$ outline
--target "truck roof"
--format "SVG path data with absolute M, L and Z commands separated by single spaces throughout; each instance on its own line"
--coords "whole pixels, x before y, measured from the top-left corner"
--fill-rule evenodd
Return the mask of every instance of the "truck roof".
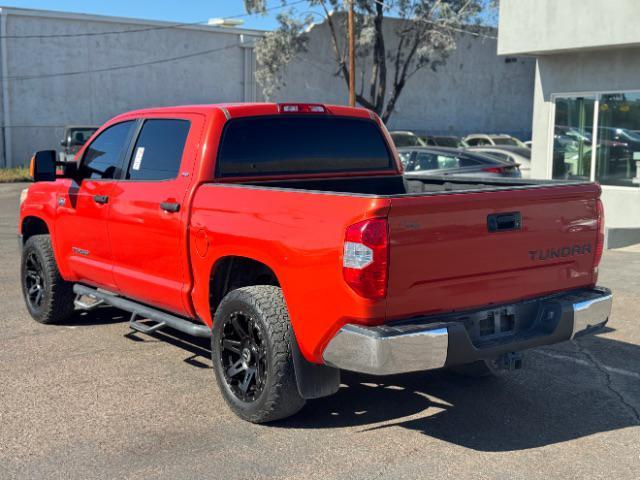
M 222 111 L 228 119 L 233 118 L 251 116 L 274 115 L 282 113 L 282 106 L 319 106 L 324 108 L 327 113 L 336 115 L 375 119 L 375 115 L 371 111 L 364 108 L 356 107 L 350 107 L 338 105 L 330 105 L 318 103 L 298 102 L 264 103 L 255 102 L 253 103 L 229 103 L 188 105 L 161 107 L 155 107 L 135 110 L 123 113 L 117 116 L 114 120 L 119 118 L 158 113 L 164 114 L 169 113 L 182 113 L 187 112 L 196 113 L 200 113 L 208 116 L 217 111 Z

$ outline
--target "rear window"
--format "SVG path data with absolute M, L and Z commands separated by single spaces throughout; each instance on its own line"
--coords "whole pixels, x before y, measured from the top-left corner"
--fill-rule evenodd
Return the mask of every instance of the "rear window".
M 518 144 L 514 139 L 506 137 L 495 137 L 494 136 L 493 141 L 495 145 L 501 145 L 518 146 Z
M 463 168 L 477 166 L 478 162 L 467 157 L 460 156 L 446 155 L 428 152 L 419 152 L 416 156 L 415 162 L 410 170 L 417 171 Z
M 316 173 L 389 169 L 393 167 L 393 161 L 378 125 L 370 120 L 344 117 L 322 116 L 299 116 L 268 116 L 233 119 L 228 122 L 223 132 L 217 163 L 217 175 L 223 177 L 299 173 Z

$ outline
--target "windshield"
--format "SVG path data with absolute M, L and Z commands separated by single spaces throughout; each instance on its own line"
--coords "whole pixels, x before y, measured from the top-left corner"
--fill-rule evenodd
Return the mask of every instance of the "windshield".
M 68 130 L 68 137 L 71 144 L 76 145 L 83 145 L 95 132 L 98 128 L 73 128 Z
M 371 120 L 350 117 L 291 115 L 234 118 L 226 124 L 223 132 L 217 160 L 217 174 L 222 177 L 282 174 L 390 170 L 396 168 L 378 124 Z
M 459 138 L 455 137 L 433 137 L 436 145 L 440 146 L 453 148 L 457 148 L 461 146 L 461 142 Z
M 492 139 L 494 143 L 494 144 L 499 145 L 521 146 L 516 140 L 510 137 L 493 137 Z
M 399 148 L 402 147 L 420 146 L 424 146 L 427 144 L 417 136 L 409 133 L 391 133 L 391 136 L 394 142 L 395 146 Z
M 619 131 L 621 136 L 634 142 L 640 142 L 640 136 L 636 133 L 626 129 L 619 129 Z

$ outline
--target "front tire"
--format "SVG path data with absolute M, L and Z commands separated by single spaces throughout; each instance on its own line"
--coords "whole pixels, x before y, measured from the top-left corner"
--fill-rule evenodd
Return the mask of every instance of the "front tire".
M 224 297 L 214 316 L 212 339 L 212 361 L 218 385 L 226 402 L 234 413 L 243 419 L 253 423 L 264 423 L 288 417 L 298 412 L 306 403 L 298 392 L 294 370 L 292 348 L 293 334 L 281 289 L 275 286 L 261 285 L 240 288 L 232 291 Z
M 21 265 L 21 282 L 23 295 L 28 312 L 34 320 L 44 324 L 50 324 L 64 322 L 74 313 L 74 296 L 72 283 L 65 281 L 61 276 L 56 263 L 49 235 L 34 235 L 27 240 L 23 247 Z

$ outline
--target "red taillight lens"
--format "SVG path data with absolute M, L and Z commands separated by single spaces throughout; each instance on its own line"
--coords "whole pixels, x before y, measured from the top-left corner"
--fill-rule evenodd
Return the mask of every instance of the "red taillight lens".
M 386 296 L 388 269 L 388 236 L 386 219 L 376 218 L 357 223 L 348 227 L 345 236 L 343 259 L 343 273 L 345 281 L 354 291 L 363 297 L 371 299 L 380 299 Z
M 604 245 L 604 210 L 602 202 L 599 198 L 596 201 L 597 228 L 597 234 L 595 250 L 594 261 L 594 269 L 598 267 L 602 257 Z
M 489 167 L 487 168 L 483 168 L 482 171 L 492 173 L 502 173 L 505 171 L 505 167 Z

